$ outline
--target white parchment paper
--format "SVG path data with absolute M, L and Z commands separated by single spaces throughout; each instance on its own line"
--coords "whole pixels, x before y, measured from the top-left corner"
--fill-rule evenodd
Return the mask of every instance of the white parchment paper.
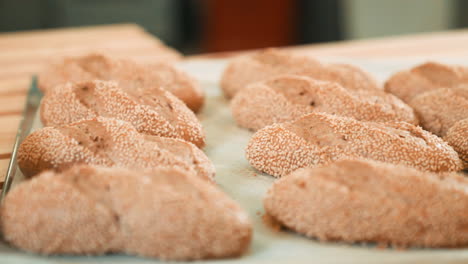
M 237 127 L 232 119 L 227 100 L 223 97 L 218 85 L 218 81 L 226 62 L 222 60 L 194 60 L 185 62 L 180 67 L 197 77 L 201 82 L 206 92 L 207 98 L 206 105 L 199 117 L 207 134 L 207 145 L 204 150 L 215 166 L 217 171 L 216 181 L 227 194 L 240 203 L 243 208 L 247 211 L 254 226 L 253 242 L 249 251 L 245 256 L 235 259 L 208 261 L 212 263 L 228 262 L 233 263 L 468 263 L 468 250 L 458 249 L 411 249 L 407 250 L 379 249 L 371 245 L 350 245 L 339 243 L 323 243 L 286 231 L 276 232 L 262 222 L 263 209 L 262 204 L 262 199 L 265 193 L 274 180 L 273 177 L 259 173 L 250 167 L 244 156 L 244 150 L 252 133 L 248 131 Z M 26 253 L 13 248 L 2 242 L 0 246 L 0 263 L 110 263 L 147 263 L 158 262 L 157 260 L 121 255 L 113 255 L 94 257 L 74 257 L 66 256 L 44 257 Z M 405 61 L 389 61 L 385 62 L 365 61 L 358 61 L 349 59 L 327 58 L 328 61 L 353 63 L 374 74 L 378 80 L 382 81 L 395 71 L 409 67 L 424 60 L 416 59 Z M 465 60 L 454 58 L 445 62 L 462 63 Z M 36 122 L 35 128 L 40 127 L 40 122 Z M 14 180 L 21 180 L 20 175 Z

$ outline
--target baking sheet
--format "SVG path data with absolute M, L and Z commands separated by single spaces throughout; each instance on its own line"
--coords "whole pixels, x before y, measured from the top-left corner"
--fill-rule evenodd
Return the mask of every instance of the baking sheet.
M 379 249 L 372 245 L 349 245 L 341 243 L 323 243 L 286 231 L 276 231 L 265 225 L 262 219 L 263 210 L 262 203 L 262 198 L 274 179 L 270 176 L 257 172 L 250 167 L 244 156 L 244 149 L 252 133 L 236 126 L 231 116 L 227 101 L 222 95 L 218 85 L 220 75 L 226 63 L 224 60 L 195 60 L 184 62 L 179 66 L 198 78 L 201 82 L 206 92 L 207 98 L 206 106 L 199 116 L 207 135 L 207 145 L 204 150 L 215 166 L 217 171 L 216 180 L 220 187 L 243 207 L 249 214 L 254 227 L 253 242 L 250 249 L 245 256 L 237 259 L 207 261 L 211 263 L 468 263 L 468 250 L 458 249 L 411 249 L 407 250 Z M 116 254 L 96 257 L 78 256 L 63 256 L 45 257 L 23 252 L 0 242 L 0 263 L 31 263 L 36 264 L 48 263 L 149 263 L 158 262 L 157 260 Z M 381 81 L 397 70 L 406 68 L 422 61 L 418 60 L 376 62 L 371 60 L 366 61 L 338 58 L 327 58 L 326 61 L 353 63 L 372 73 Z M 442 60 L 451 63 L 464 63 L 462 58 Z M 37 117 L 34 124 L 35 129 L 42 127 Z M 20 181 L 22 176 L 18 172 L 14 184 Z

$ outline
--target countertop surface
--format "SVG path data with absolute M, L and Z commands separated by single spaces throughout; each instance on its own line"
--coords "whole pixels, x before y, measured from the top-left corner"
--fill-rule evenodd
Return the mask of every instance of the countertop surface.
M 32 75 L 37 74 L 46 63 L 65 55 L 76 55 L 95 51 L 129 57 L 139 61 L 151 61 L 157 58 L 175 61 L 181 59 L 177 53 L 163 46 L 158 40 L 138 26 L 131 24 L 73 28 L 0 34 L 0 180 L 4 177 L 21 117 L 27 91 L 30 85 Z M 468 58 L 468 30 L 457 30 L 444 32 L 402 36 L 368 40 L 351 41 L 290 47 L 288 49 L 319 57 L 343 57 L 356 59 L 385 60 L 405 59 L 415 57 L 433 59 L 449 57 L 454 58 Z M 186 57 L 191 60 L 203 58 L 223 58 L 239 54 L 239 52 L 208 54 Z

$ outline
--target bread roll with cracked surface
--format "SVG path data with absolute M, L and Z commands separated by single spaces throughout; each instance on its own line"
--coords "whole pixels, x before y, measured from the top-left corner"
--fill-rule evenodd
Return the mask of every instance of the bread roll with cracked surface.
M 409 103 L 412 106 L 419 118 L 421 126 L 427 130 L 441 137 L 445 136 L 450 127 L 459 121 L 468 118 L 468 85 L 466 86 L 448 88 L 442 88 L 423 93 L 414 97 Z
M 356 92 L 350 92 L 337 83 L 318 81 L 304 76 L 292 75 L 282 75 L 266 81 L 254 83 L 237 93 L 231 102 L 231 106 L 233 117 L 240 126 L 254 130 L 260 129 L 268 125 L 294 120 L 306 114 L 314 112 L 321 112 L 354 118 L 363 121 L 376 121 L 380 122 L 395 121 L 404 121 L 415 124 L 418 122 L 412 109 L 396 97 L 390 94 L 383 96 L 375 96 L 364 91 Z
M 323 241 L 374 242 L 402 247 L 412 246 L 423 247 L 468 247 L 468 233 L 466 229 L 468 222 L 468 180 L 461 175 L 455 173 L 442 175 L 428 172 L 424 172 L 405 166 L 372 161 L 352 160 L 342 160 L 324 167 L 300 169 L 275 182 L 268 192 L 264 200 L 264 206 L 267 213 L 287 227 L 297 232 Z
M 462 85 L 468 85 L 468 67 L 453 65 L 448 65 L 435 62 L 428 62 L 406 70 L 402 71 L 395 74 L 388 79 L 385 84 L 385 91 L 392 93 L 406 102 L 410 102 L 415 96 L 423 93 L 441 88 L 450 88 Z
M 270 48 L 245 56 L 240 56 L 231 60 L 227 67 L 224 71 L 221 80 L 221 87 L 228 98 L 232 97 L 238 92 L 247 87 L 249 84 L 260 81 L 264 81 L 279 75 L 288 74 L 304 75 L 318 80 L 336 82 L 350 90 L 367 90 L 379 94 L 383 91 L 369 74 L 354 66 L 343 64 L 334 64 L 324 65 L 314 59 L 307 56 L 296 55 L 288 52 Z
M 403 122 L 380 123 L 374 122 L 363 122 L 350 118 L 342 117 L 320 113 L 313 113 L 304 116 L 292 122 L 274 124 L 257 131 L 250 140 L 246 149 L 246 157 L 250 164 L 258 170 L 277 177 L 284 176 L 299 168 L 327 164 L 334 161 L 349 158 L 364 158 L 396 164 L 403 164 L 423 170 L 438 172 L 447 171 L 457 171 L 462 169 L 462 163 L 457 154 L 451 147 L 440 138 L 416 126 Z
M 123 59 L 113 59 L 102 54 L 89 54 L 84 56 L 63 58 L 60 62 L 51 64 L 39 75 L 38 82 L 38 86 L 44 93 L 58 86 L 70 82 L 81 82 L 97 80 L 116 81 L 122 89 L 133 92 L 138 92 L 134 90 L 141 90 L 146 93 L 151 93 L 155 88 L 162 88 L 172 93 L 181 100 L 192 110 L 196 112 L 201 108 L 204 102 L 204 93 L 197 81 L 189 75 L 170 64 L 161 61 L 151 64 L 139 64 L 131 60 Z
M 92 81 L 72 84 L 68 83 L 59 88 L 49 91 L 41 101 L 40 115 L 44 126 L 59 126 L 98 116 L 121 119 L 134 125 L 137 130 L 144 134 L 183 139 L 201 147 L 205 145 L 205 136 L 201 125 L 196 116 L 179 100 L 167 91 L 155 88 L 149 93 L 143 93 L 122 89 L 116 82 L 108 81 Z
M 2 232 L 6 240 L 13 245 L 27 251 L 48 255 L 56 254 L 89 255 L 100 255 L 113 252 L 171 260 L 194 260 L 212 258 L 238 257 L 248 249 L 252 234 L 252 228 L 247 215 L 238 204 L 213 185 L 188 172 L 172 168 L 154 168 L 150 171 L 133 171 L 122 168 L 110 168 L 83 166 L 76 166 L 59 173 L 47 171 L 32 179 L 21 183 L 8 193 L 0 209 Z
M 192 144 L 183 140 L 153 136 L 146 136 L 139 134 L 132 125 L 121 120 L 99 117 L 89 120 L 85 120 L 59 127 L 45 127 L 30 134 L 21 144 L 18 151 L 18 164 L 24 175 L 29 177 L 47 169 L 63 170 L 77 163 L 96 165 L 125 167 L 133 169 L 150 169 L 154 167 L 164 166 L 177 167 L 194 173 L 203 178 L 210 180 L 214 177 L 215 171 L 214 166 L 202 151 Z
M 468 169 L 468 118 L 457 122 L 452 126 L 450 128 L 446 134 L 444 140 L 457 151 L 461 160 L 464 161 L 465 169 Z

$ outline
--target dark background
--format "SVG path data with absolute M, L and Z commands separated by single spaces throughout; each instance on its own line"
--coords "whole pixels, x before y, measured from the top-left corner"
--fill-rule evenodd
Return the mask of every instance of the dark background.
M 114 23 L 137 23 L 167 43 L 187 54 L 259 48 L 271 46 L 280 46 L 353 39 L 347 24 L 351 19 L 348 11 L 352 4 L 356 4 L 360 9 L 366 8 L 366 0 L 330 0 L 326 1 L 300 0 L 133 0 L 0 0 L 0 31 L 4 32 Z M 468 1 L 458 0 L 447 0 L 450 4 L 447 24 L 432 28 L 419 19 L 418 6 L 412 5 L 415 10 L 411 23 L 421 23 L 421 27 L 414 27 L 406 32 L 404 28 L 392 30 L 389 34 L 402 33 L 410 33 L 466 27 L 468 23 L 468 16 L 463 15 L 468 12 Z M 385 14 L 386 10 L 378 10 L 378 2 L 386 2 L 382 0 L 374 0 L 366 14 L 370 16 L 378 14 Z M 400 13 L 405 11 L 405 5 L 400 5 L 389 11 L 396 21 Z M 423 13 L 426 7 L 435 1 L 417 1 L 421 7 Z M 382 28 L 391 28 L 391 19 L 387 19 Z M 382 30 L 377 36 L 384 35 L 386 31 Z M 374 23 L 379 23 L 378 15 Z M 368 35 L 372 38 L 376 33 Z

